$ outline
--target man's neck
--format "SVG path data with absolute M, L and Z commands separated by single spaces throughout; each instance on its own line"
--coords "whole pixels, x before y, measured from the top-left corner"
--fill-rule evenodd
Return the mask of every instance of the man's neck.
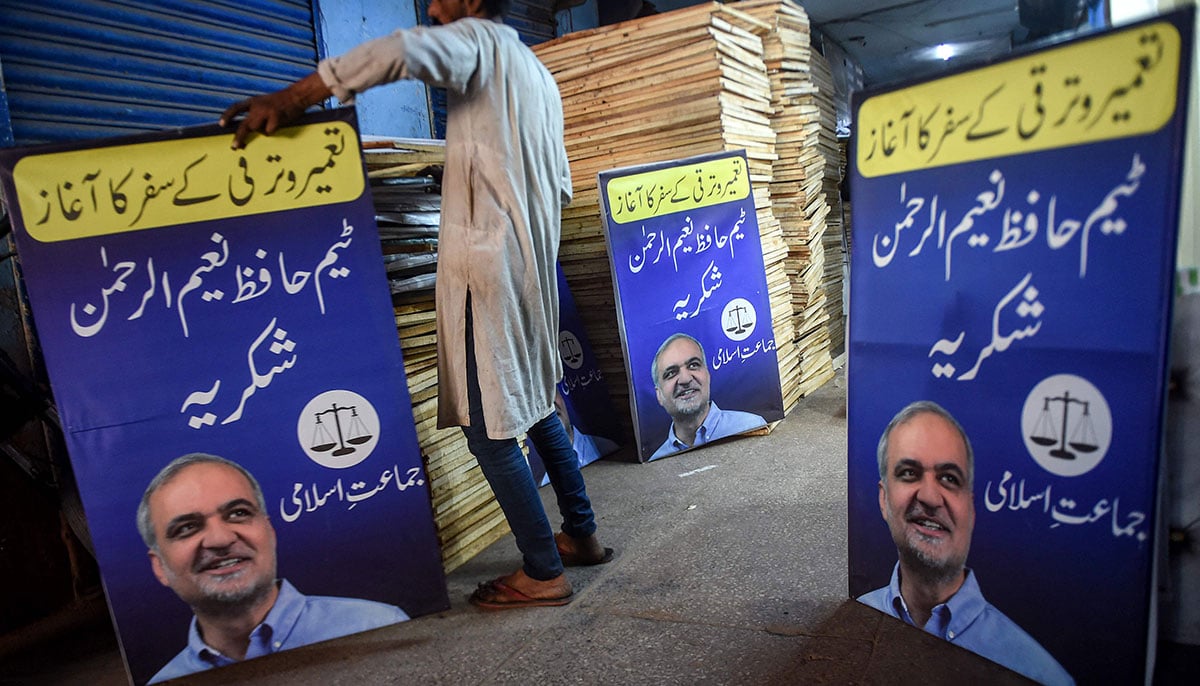
M 498 21 L 502 21 L 503 17 L 494 17 L 490 15 L 485 3 L 480 0 L 469 0 L 467 8 L 465 18 L 475 18 L 485 20 Z
M 677 439 L 689 447 L 694 446 L 696 439 L 696 435 L 706 419 L 711 409 L 711 402 L 700 412 L 693 416 L 686 416 L 681 419 L 676 419 L 673 424 L 673 430 Z
M 923 629 L 931 617 L 933 608 L 948 601 L 963 585 L 966 575 L 966 570 L 941 578 L 930 578 L 928 574 L 922 574 L 906 568 L 902 562 L 900 573 L 900 591 L 915 626 Z
M 239 661 L 245 659 L 251 634 L 256 627 L 263 622 L 277 600 L 279 591 L 277 582 L 267 596 L 243 612 L 235 614 L 214 614 L 196 610 L 197 625 L 201 636 L 206 644 L 228 658 Z

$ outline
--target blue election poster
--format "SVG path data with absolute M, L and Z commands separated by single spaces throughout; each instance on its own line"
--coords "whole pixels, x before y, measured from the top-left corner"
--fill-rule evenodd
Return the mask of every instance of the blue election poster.
M 852 184 L 854 204 L 848 375 L 849 593 L 854 598 L 1043 683 L 1142 683 L 1151 654 L 1157 497 L 1167 375 L 1166 365 L 1193 22 L 1191 10 L 1029 51 L 987 66 L 858 98 Z
M 0 151 L 0 174 L 35 323 L 127 667 L 135 684 L 168 678 L 228 662 L 206 617 L 265 613 L 274 642 L 251 643 L 246 658 L 361 631 L 449 607 L 383 263 L 352 109 L 314 115 L 270 137 L 254 137 L 243 151 L 231 150 L 232 133 L 213 126 L 91 142 Z
M 563 363 L 564 375 L 556 388 L 555 410 L 574 448 L 580 468 L 618 450 L 621 440 L 621 432 L 603 375 L 587 338 L 570 289 L 560 265 L 557 270 L 559 298 L 559 352 Z M 528 450 L 528 460 L 536 483 L 540 486 L 549 485 L 549 478 L 543 462 L 532 441 L 525 439 L 525 445 Z
M 613 170 L 599 173 L 600 200 L 618 308 L 639 457 L 642 461 L 656 459 L 727 437 L 759 429 L 784 417 L 779 372 L 754 201 L 744 150 Z

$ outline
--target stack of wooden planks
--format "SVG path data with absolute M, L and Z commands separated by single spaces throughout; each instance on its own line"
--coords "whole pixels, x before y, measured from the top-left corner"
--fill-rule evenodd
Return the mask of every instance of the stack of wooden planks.
M 825 269 L 822 283 L 827 296 L 825 306 L 828 317 L 827 325 L 831 352 L 836 356 L 845 349 L 845 325 L 843 299 L 844 266 L 847 259 L 841 214 L 841 184 L 845 168 L 844 152 L 836 137 L 837 118 L 834 79 L 828 62 L 820 53 L 812 54 L 812 76 L 816 88 L 815 99 L 819 109 L 821 122 L 817 148 L 824 159 L 823 192 L 830 208 L 823 237 L 825 248 Z
M 433 513 L 446 572 L 456 568 L 509 532 L 509 527 L 459 428 L 437 430 L 437 361 L 436 316 L 433 290 L 437 251 L 437 234 L 441 200 L 435 175 L 444 161 L 444 142 L 403 140 L 372 140 L 364 143 L 365 156 L 393 301 L 396 324 L 402 352 L 418 442 L 430 484 Z
M 750 167 L 786 410 L 791 408 L 800 396 L 799 354 L 794 344 L 791 283 L 786 272 L 787 245 L 772 207 L 770 185 L 776 159 L 771 86 L 764 63 L 762 40 L 751 30 L 763 28 L 763 22 L 728 6 L 710 3 L 567 35 L 532 48 L 556 78 L 563 96 L 566 144 L 574 186 L 574 200 L 564 211 L 560 260 L 616 406 L 629 406 L 629 388 L 617 322 L 612 279 L 600 215 L 597 176 L 600 171 L 721 151 L 745 149 Z M 621 413 L 627 430 L 632 418 Z
M 833 101 L 821 102 L 814 73 L 819 56 L 811 47 L 808 17 L 802 8 L 788 0 L 747 0 L 734 6 L 762 22 L 756 33 L 763 39 L 765 67 L 771 79 L 772 111 L 771 124 L 777 135 L 777 157 L 770 185 L 771 198 L 788 248 L 786 270 L 791 286 L 795 345 L 799 355 L 799 394 L 808 395 L 833 377 L 830 343 L 826 224 L 830 209 L 823 189 L 828 172 L 827 159 L 821 149 L 827 123 L 824 114 L 825 106 L 833 107 Z M 833 136 L 833 122 L 828 122 L 828 136 Z M 837 306 L 840 314 L 840 285 Z

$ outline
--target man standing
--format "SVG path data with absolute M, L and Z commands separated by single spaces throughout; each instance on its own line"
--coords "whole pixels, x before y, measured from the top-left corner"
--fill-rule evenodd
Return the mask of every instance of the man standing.
M 500 22 L 511 0 L 431 0 L 427 14 L 441 26 L 401 30 L 319 63 L 317 71 L 283 90 L 234 104 L 221 117 L 222 126 L 244 113 L 234 137 L 234 147 L 243 147 L 252 131 L 269 134 L 333 94 L 348 105 L 360 91 L 409 77 L 448 90 L 447 143 L 437 280 L 439 427 L 460 425 L 514 533 L 525 564 L 517 571 L 481 585 L 470 599 L 485 608 L 567 604 L 574 593 L 563 572 L 563 564 L 593 564 L 607 555 L 596 539 L 594 517 L 574 452 L 552 406 L 555 387 L 563 372 L 557 351 L 558 299 L 555 264 L 559 245 L 561 208 L 571 197 L 570 173 L 564 146 L 562 105 L 556 82 L 512 29 Z M 554 535 L 516 437 L 526 431 L 545 461 L 564 521 L 561 534 Z
M 759 415 L 738 411 L 722 410 L 711 399 L 710 376 L 704 351 L 698 340 L 684 333 L 676 333 L 666 339 L 655 355 L 652 368 L 657 400 L 671 417 L 672 423 L 668 436 L 650 459 L 654 459 L 715 440 L 766 426 L 766 421 Z
M 984 599 L 974 572 L 965 566 L 971 542 L 975 517 L 973 494 L 974 458 L 970 443 L 958 422 L 941 406 L 929 401 L 917 401 L 900 410 L 883 432 L 876 451 L 880 476 L 878 491 L 880 509 L 896 545 L 899 559 L 889 585 L 861 596 L 859 601 L 1045 684 L 1073 684 L 1073 679 L 1035 639 Z
M 263 494 L 257 480 L 237 463 L 216 456 L 197 453 L 177 458 L 160 471 L 146 488 L 137 511 L 137 525 L 148 552 L 154 574 L 162 584 L 171 588 L 194 611 L 186 647 L 151 679 L 152 683 L 264 655 L 405 621 L 409 618 L 399 607 L 366 600 L 302 595 L 286 580 L 276 580 L 276 535 L 268 517 Z

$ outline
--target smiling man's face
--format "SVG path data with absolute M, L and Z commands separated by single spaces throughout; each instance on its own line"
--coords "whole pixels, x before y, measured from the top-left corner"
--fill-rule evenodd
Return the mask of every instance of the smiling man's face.
M 658 401 L 673 419 L 690 416 L 695 416 L 707 410 L 710 398 L 710 376 L 700 347 L 690 339 L 680 337 L 673 341 L 662 350 L 656 362 L 656 394 Z
M 902 563 L 923 573 L 944 576 L 960 573 L 965 564 L 969 550 L 975 517 L 972 490 L 969 483 L 966 446 L 958 431 L 942 417 L 930 412 L 922 412 L 894 428 L 888 442 L 885 478 L 879 485 L 879 503 L 882 515 L 888 524 Z
M 171 588 L 190 606 L 214 612 L 227 612 L 251 606 L 274 595 L 276 573 L 276 536 L 266 513 L 260 510 L 253 488 L 241 473 L 228 465 L 201 462 L 186 467 L 152 494 L 149 500 L 149 510 L 157 544 L 149 553 L 154 573 L 160 582 Z

